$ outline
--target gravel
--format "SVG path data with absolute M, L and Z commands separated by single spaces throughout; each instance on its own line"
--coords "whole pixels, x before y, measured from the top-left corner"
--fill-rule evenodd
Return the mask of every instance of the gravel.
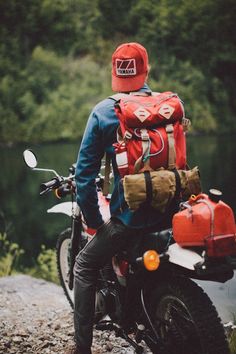
M 61 288 L 55 284 L 39 279 L 24 275 L 16 275 L 14 276 L 0 278 L 0 354 L 11 354 L 15 353 L 20 354 L 51 354 L 60 353 L 64 354 L 67 349 L 73 346 L 73 337 L 74 333 L 73 326 L 73 314 Z M 128 354 L 134 353 L 134 350 L 129 346 L 125 340 L 116 337 L 113 332 L 94 330 L 93 354 L 111 353 Z

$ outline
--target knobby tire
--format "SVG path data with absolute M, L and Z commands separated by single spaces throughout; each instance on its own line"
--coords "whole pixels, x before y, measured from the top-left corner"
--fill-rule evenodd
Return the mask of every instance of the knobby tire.
M 69 290 L 67 285 L 66 284 L 66 279 L 64 279 L 63 275 L 63 271 L 61 267 L 62 258 L 61 260 L 62 255 L 61 252 L 64 242 L 70 242 L 71 236 L 71 228 L 69 228 L 65 230 L 59 235 L 56 246 L 57 264 L 58 275 L 59 277 L 60 283 L 62 287 L 66 297 L 72 309 L 74 308 L 74 304 L 69 294 Z M 69 267 L 69 263 L 68 264 L 68 269 Z M 69 258 L 68 258 L 68 262 L 69 262 Z M 68 256 L 69 257 L 69 253 Z
M 182 318 L 189 316 L 188 321 L 195 331 L 194 335 L 197 339 L 196 343 L 201 347 L 201 351 L 194 349 L 194 343 L 189 353 L 188 350 L 182 343 L 182 349 L 178 349 L 178 339 L 172 338 L 174 347 L 164 353 L 167 354 L 189 354 L 195 353 L 200 354 L 230 354 L 229 348 L 224 329 L 215 307 L 206 293 L 193 281 L 187 278 L 176 277 L 162 283 L 160 282 L 157 287 L 152 296 L 151 307 L 151 311 L 153 315 L 153 320 L 158 323 L 157 317 L 159 316 L 166 319 L 170 315 L 171 311 L 177 313 L 177 310 L 173 307 L 178 307 L 178 302 L 180 307 L 184 304 L 182 309 L 185 314 Z M 157 330 L 163 338 L 165 331 L 161 330 L 166 325 L 160 325 Z M 170 342 L 171 340 L 170 333 L 167 332 L 165 339 Z M 186 319 L 187 326 L 185 323 L 186 328 L 190 327 Z M 181 333 L 186 333 L 184 329 Z M 172 300 L 174 304 L 170 305 Z M 168 306 L 170 312 L 168 313 Z M 178 322 L 178 316 L 176 316 L 177 320 Z

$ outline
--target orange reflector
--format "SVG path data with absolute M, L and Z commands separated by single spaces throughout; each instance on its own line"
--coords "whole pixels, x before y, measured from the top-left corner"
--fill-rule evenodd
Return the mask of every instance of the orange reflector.
M 160 263 L 160 258 L 158 254 L 155 250 L 149 250 L 145 252 L 143 256 L 143 262 L 146 269 L 150 271 L 154 271 L 159 267 Z
M 61 199 L 61 197 L 58 192 L 58 188 L 54 190 L 54 192 L 55 196 L 59 199 Z

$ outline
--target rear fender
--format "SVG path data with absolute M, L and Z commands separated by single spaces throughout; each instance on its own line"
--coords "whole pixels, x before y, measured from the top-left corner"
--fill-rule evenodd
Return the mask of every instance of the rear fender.
M 171 245 L 170 245 L 167 252 L 165 253 L 169 255 L 169 262 L 177 265 L 190 270 L 195 270 L 195 269 L 194 265 L 199 262 L 203 262 L 203 257 L 197 253 L 191 250 L 184 248 L 183 248 L 176 243 L 175 243 Z
M 206 263 L 204 258 L 196 252 L 192 250 L 183 248 L 177 244 L 174 244 L 170 246 L 168 251 L 166 252 L 169 256 L 168 262 L 172 264 L 172 266 L 170 269 L 175 276 L 178 274 L 194 279 L 209 281 L 218 282 L 223 283 L 230 279 L 235 275 L 230 264 L 224 263 L 215 264 L 210 261 Z

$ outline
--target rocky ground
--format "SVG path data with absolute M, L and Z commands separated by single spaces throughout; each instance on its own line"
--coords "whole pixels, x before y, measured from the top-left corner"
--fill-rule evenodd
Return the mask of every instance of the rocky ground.
M 65 350 L 73 344 L 73 314 L 60 286 L 24 275 L 15 276 L 0 278 L 0 354 L 11 354 L 15 353 L 20 354 L 64 354 Z M 111 332 L 106 332 L 95 331 L 94 336 L 93 354 L 111 353 L 128 354 L 134 353 L 133 349 L 122 339 L 118 338 Z

